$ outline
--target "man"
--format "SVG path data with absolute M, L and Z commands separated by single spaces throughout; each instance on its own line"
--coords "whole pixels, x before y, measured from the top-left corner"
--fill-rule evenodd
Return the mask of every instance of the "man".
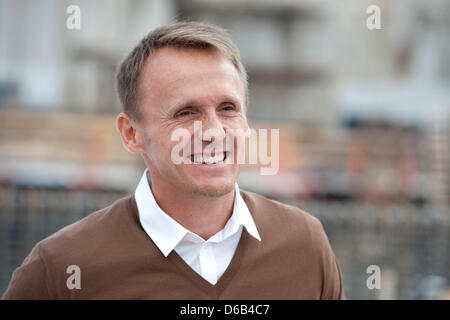
M 237 49 L 225 31 L 218 27 L 197 22 L 181 22 L 158 28 L 145 37 L 123 61 L 117 75 L 119 95 L 125 111 L 117 117 L 117 124 L 124 146 L 131 152 L 141 154 L 147 166 L 134 195 L 117 201 L 109 207 L 94 213 L 39 242 L 16 271 L 3 298 L 8 299 L 343 299 L 344 295 L 339 268 L 321 224 L 317 219 L 300 210 L 240 189 L 236 182 L 242 165 L 235 159 L 240 147 L 237 143 L 225 144 L 231 132 L 247 132 L 246 106 L 247 102 L 247 77 Z M 181 142 L 173 137 L 174 132 L 184 132 L 188 139 L 181 141 L 183 154 L 173 151 Z M 214 137 L 204 134 L 209 130 L 215 131 Z M 215 146 L 209 153 L 205 151 L 211 144 Z M 234 135 L 231 139 L 235 143 L 238 137 Z

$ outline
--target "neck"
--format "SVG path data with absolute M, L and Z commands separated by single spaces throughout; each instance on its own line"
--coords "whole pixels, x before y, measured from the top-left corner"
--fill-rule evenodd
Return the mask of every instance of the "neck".
M 198 235 L 206 240 L 218 232 L 223 229 L 232 214 L 235 198 L 235 188 L 231 192 L 219 197 L 211 197 L 199 195 L 186 194 L 181 191 L 166 185 L 163 181 L 158 181 L 157 177 L 154 177 L 151 184 L 153 196 L 161 209 L 172 218 L 188 230 Z

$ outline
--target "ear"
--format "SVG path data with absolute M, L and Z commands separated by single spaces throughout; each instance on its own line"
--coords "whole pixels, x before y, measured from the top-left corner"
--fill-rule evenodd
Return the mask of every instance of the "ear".
M 128 152 L 135 153 L 144 153 L 144 140 L 142 136 L 142 128 L 139 127 L 135 120 L 134 121 L 131 117 L 124 113 L 120 113 L 116 119 L 116 127 L 120 134 L 122 141 L 123 145 Z

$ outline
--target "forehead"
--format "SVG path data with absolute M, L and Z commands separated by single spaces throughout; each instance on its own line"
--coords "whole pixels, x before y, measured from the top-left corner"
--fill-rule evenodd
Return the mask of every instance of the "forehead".
M 199 104 L 204 103 L 214 102 L 224 96 L 232 96 L 242 104 L 244 99 L 244 91 L 243 84 L 234 65 L 217 51 L 210 49 L 178 49 L 167 47 L 158 50 L 146 61 L 140 75 L 139 84 L 139 104 L 146 108 L 166 107 L 178 103 L 182 103 L 186 100 L 197 100 Z

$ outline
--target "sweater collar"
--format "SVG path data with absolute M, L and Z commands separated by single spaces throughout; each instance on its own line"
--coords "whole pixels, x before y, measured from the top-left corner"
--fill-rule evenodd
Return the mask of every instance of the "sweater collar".
M 200 236 L 188 230 L 168 215 L 160 208 L 155 199 L 151 190 L 147 176 L 148 168 L 144 172 L 135 192 L 135 197 L 141 225 L 147 234 L 166 258 L 172 250 L 174 250 L 183 238 L 188 234 L 191 241 L 200 243 L 205 242 Z M 244 226 L 249 234 L 261 242 L 261 239 L 251 214 L 239 191 L 238 183 L 235 183 L 235 199 L 233 208 L 233 212 L 223 229 L 205 241 L 215 242 L 219 242 L 224 240 L 238 231 L 240 226 Z

